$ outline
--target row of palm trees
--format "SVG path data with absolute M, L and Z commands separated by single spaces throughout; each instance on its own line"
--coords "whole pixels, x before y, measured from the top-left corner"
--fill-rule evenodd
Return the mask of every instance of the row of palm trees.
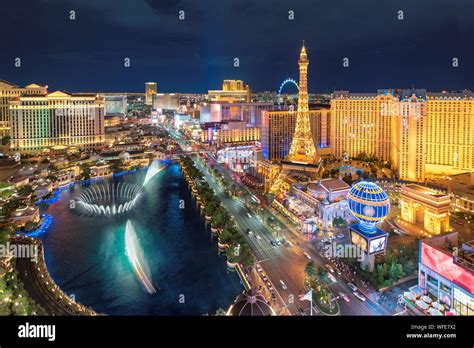
M 181 158 L 181 168 L 190 187 L 204 214 L 207 221 L 210 221 L 212 232 L 217 233 L 219 240 L 219 246 L 225 253 L 227 260 L 229 266 L 234 267 L 238 263 L 247 268 L 253 266 L 255 259 L 253 254 L 244 237 L 238 230 L 233 218 L 224 207 L 221 201 L 219 200 L 214 191 L 203 178 L 203 174 L 196 167 L 192 159 L 188 157 Z
M 335 301 L 331 291 L 328 286 L 331 282 L 328 275 L 328 271 L 322 267 L 317 267 L 313 261 L 309 261 L 305 267 L 304 272 L 306 276 L 304 283 L 306 289 L 311 289 L 313 292 L 313 300 L 324 313 L 333 314 L 338 311 L 338 307 Z

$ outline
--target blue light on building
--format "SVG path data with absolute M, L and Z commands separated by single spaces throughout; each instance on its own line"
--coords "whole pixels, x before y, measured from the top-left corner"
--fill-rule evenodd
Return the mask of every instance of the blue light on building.
M 357 247 L 362 251 L 363 255 L 361 262 L 361 268 L 371 272 L 374 270 L 374 255 L 384 253 L 387 245 L 388 233 L 375 226 L 382 222 L 388 215 L 390 208 L 390 201 L 388 195 L 377 184 L 370 182 L 363 181 L 353 185 L 349 191 L 347 198 L 350 211 L 359 222 L 349 226 L 351 244 Z
M 388 215 L 390 207 L 390 201 L 386 192 L 374 183 L 363 181 L 353 185 L 348 194 L 348 202 L 349 208 L 352 213 L 359 221 L 362 228 L 369 229 L 374 229 L 376 224 L 381 223 Z

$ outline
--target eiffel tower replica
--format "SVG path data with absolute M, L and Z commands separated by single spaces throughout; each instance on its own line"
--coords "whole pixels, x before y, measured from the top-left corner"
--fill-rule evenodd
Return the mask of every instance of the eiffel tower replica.
M 304 175 L 312 177 L 316 177 L 320 170 L 321 164 L 321 160 L 317 153 L 311 132 L 310 123 L 308 101 L 307 74 L 309 62 L 303 41 L 303 46 L 300 53 L 300 57 L 298 62 L 299 66 L 299 89 L 297 115 L 295 129 L 292 141 L 288 155 L 282 162 L 281 171 L 270 189 L 274 193 L 278 193 L 281 189 L 283 184 L 287 178 L 293 175 Z

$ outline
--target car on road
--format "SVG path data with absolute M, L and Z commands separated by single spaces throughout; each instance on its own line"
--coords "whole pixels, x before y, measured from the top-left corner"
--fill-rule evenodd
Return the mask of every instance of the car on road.
M 256 238 L 259 240 L 261 240 L 261 239 L 260 235 L 256 234 Z
M 271 294 L 271 299 L 274 301 L 276 301 L 276 295 L 273 291 Z
M 273 287 L 271 283 L 269 282 L 271 281 L 267 281 L 267 287 L 269 291 L 273 291 Z
M 277 245 L 276 241 L 272 240 L 270 242 L 272 246 L 277 246 Z
M 335 272 L 333 268 L 334 267 L 332 267 L 328 264 L 326 264 L 325 267 L 332 273 L 334 273 Z
M 339 292 L 340 297 L 346 302 L 349 303 L 350 301 L 349 297 L 345 294 L 343 292 Z
M 338 268 L 336 268 L 336 273 L 339 275 L 343 274 L 342 273 L 340 269 Z
M 280 279 L 281 287 L 282 285 L 283 290 L 287 290 L 287 287 L 285 283 Z
M 293 247 L 293 243 L 292 245 L 291 241 L 287 241 L 287 246 L 292 247 Z
M 352 283 L 347 283 L 347 286 L 353 291 L 357 291 L 358 288 Z
M 306 252 L 303 252 L 304 255 L 310 260 L 311 260 L 311 256 Z
M 262 275 L 262 279 L 265 283 L 266 281 L 267 283 L 268 279 L 266 275 Z
M 262 268 L 259 263 L 258 265 L 257 263 L 256 268 L 258 272 L 261 272 L 262 270 Z
M 275 241 L 278 246 L 281 246 L 282 244 L 282 242 L 278 239 Z
M 334 274 L 328 273 L 327 272 L 327 276 L 332 283 L 337 283 L 337 279 L 332 275 Z
M 251 214 L 247 212 L 247 214 L 248 218 L 252 218 Z
M 366 299 L 362 294 L 357 291 L 353 291 L 355 292 L 353 293 L 355 297 L 356 297 L 360 300 L 364 302 L 366 301 Z
M 249 236 L 253 235 L 253 232 L 249 229 L 247 229 L 247 233 Z

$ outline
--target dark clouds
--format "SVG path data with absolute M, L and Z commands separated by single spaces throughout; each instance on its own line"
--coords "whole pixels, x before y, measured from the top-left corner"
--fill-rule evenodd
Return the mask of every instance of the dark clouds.
M 474 2 L 470 0 L 402 0 L 398 1 L 380 0 L 291 0 L 69 0 L 1 1 L 0 13 L 5 14 L 2 23 L 3 52 L 0 56 L 0 78 L 21 84 L 36 82 L 73 91 L 142 91 L 144 81 L 157 81 L 159 90 L 166 91 L 200 92 L 219 86 L 223 78 L 240 78 L 251 84 L 254 90 L 275 90 L 287 76 L 297 77 L 297 58 L 302 39 L 306 40 L 310 62 L 309 73 L 311 91 L 330 91 L 334 88 L 358 91 L 371 91 L 386 87 L 408 87 L 414 85 L 432 90 L 474 88 Z M 23 68 L 13 68 L 14 57 L 22 58 Z M 127 69 L 122 66 L 124 57 L 130 57 L 133 65 Z M 454 69 L 450 64 L 453 57 L 459 58 L 460 68 Z M 69 21 L 69 10 L 76 10 L 77 21 Z M 185 10 L 186 21 L 178 21 L 178 10 Z M 350 58 L 350 68 L 342 68 L 343 57 Z M 288 21 L 288 10 L 295 11 L 295 21 Z M 233 68 L 233 57 L 240 58 L 240 68 Z M 399 9 L 404 12 L 404 21 L 396 20 Z

